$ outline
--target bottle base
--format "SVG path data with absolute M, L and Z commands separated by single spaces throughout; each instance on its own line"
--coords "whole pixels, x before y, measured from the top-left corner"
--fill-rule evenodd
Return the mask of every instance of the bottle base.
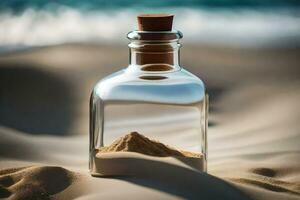
M 146 176 L 151 175 L 154 173 L 160 173 L 164 171 L 168 171 L 173 168 L 176 170 L 185 168 L 199 171 L 200 172 L 206 172 L 206 161 L 204 158 L 204 156 L 200 158 L 184 157 L 158 157 L 145 155 L 140 153 L 130 152 L 114 152 L 112 153 L 99 153 L 95 154 L 91 161 L 90 174 L 95 177 L 127 176 L 143 177 Z

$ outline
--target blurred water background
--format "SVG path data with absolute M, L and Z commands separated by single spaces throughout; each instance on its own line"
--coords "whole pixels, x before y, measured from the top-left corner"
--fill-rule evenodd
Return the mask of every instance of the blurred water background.
M 167 0 L 163 1 L 157 0 L 148 1 L 144 0 L 137 1 L 123 0 L 88 0 L 84 1 L 68 0 L 41 1 L 36 0 L 1 0 L 0 5 L 0 47 L 1 51 L 13 50 L 26 47 L 52 45 L 67 43 L 107 43 L 112 44 L 127 43 L 126 34 L 130 31 L 136 29 L 136 15 L 142 13 L 172 13 L 176 14 L 174 27 L 184 32 L 184 43 L 196 43 L 208 45 L 224 45 L 234 47 L 298 47 L 300 43 L 300 1 L 294 0 L 246 0 L 242 1 L 234 0 Z

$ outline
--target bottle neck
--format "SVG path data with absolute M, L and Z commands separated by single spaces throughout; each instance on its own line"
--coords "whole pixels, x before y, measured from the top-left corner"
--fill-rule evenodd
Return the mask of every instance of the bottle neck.
M 179 60 L 179 53 L 180 45 L 177 40 L 175 41 L 155 42 L 137 41 L 133 41 L 128 45 L 130 49 L 130 64 L 128 70 L 133 71 L 139 71 L 147 73 L 155 72 L 159 73 L 160 72 L 167 72 L 176 71 L 180 69 Z

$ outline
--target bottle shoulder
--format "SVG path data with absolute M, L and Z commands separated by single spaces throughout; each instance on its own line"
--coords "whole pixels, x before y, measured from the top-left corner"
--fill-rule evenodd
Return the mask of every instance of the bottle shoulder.
M 105 77 L 97 82 L 94 88 L 110 87 L 120 85 L 126 84 L 135 85 L 133 84 L 142 85 L 168 85 L 177 84 L 175 85 L 193 83 L 201 85 L 204 89 L 205 86 L 202 80 L 198 77 L 188 71 L 184 69 L 182 69 L 177 71 L 169 73 L 126 73 L 126 70 L 121 70 L 113 73 Z
M 93 92 L 97 96 L 104 100 L 121 100 L 146 101 L 172 103 L 191 103 L 200 101 L 204 98 L 205 92 L 205 86 L 201 79 L 184 69 L 182 69 L 175 72 L 167 73 L 141 73 L 137 74 L 131 73 L 127 73 L 125 69 L 112 74 L 99 81 L 95 86 Z

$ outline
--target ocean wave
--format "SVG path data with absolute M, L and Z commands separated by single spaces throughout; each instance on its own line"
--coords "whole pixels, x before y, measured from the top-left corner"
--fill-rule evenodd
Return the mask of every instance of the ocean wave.
M 18 14 L 7 11 L 0 13 L 0 46 L 37 46 L 52 45 L 64 43 L 76 43 L 80 42 L 97 43 L 123 43 L 127 42 L 126 35 L 129 31 L 136 29 L 136 16 L 139 12 L 136 10 L 125 9 L 119 10 L 104 10 L 84 12 L 76 9 L 65 7 L 61 7 L 55 11 L 27 9 L 23 12 Z M 168 12 L 176 13 L 174 28 L 183 31 L 185 43 L 194 43 L 237 46 L 273 46 L 296 45 L 300 44 L 300 16 L 297 11 L 286 9 L 273 10 L 267 9 L 260 10 L 248 9 L 187 9 L 169 8 Z
M 89 11 L 94 10 L 117 9 L 157 9 L 173 7 L 182 8 L 230 8 L 237 7 L 250 8 L 273 7 L 280 7 L 287 6 L 291 7 L 300 6 L 300 2 L 296 0 L 232 0 L 165 0 L 151 0 L 153 1 L 145 0 L 134 1 L 130 0 L 115 0 L 111 1 L 103 0 L 87 0 L 83 1 L 73 0 L 60 0 L 50 1 L 28 0 L 2 0 L 0 3 L 0 11 L 5 10 L 10 10 L 14 12 L 21 12 L 29 8 L 32 8 L 40 10 L 55 10 L 62 6 L 66 6 L 75 9 Z

